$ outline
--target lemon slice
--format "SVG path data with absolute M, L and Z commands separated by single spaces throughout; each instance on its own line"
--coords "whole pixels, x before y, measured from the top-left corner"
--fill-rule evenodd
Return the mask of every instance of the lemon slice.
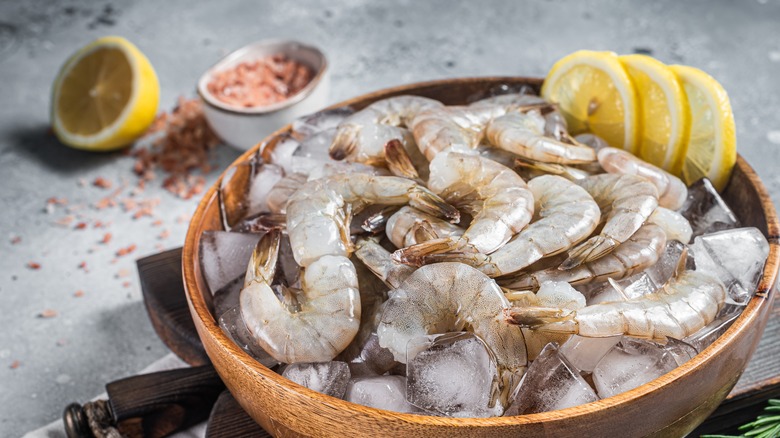
M 155 118 L 159 99 L 159 84 L 155 72 L 147 58 L 131 43 L 124 38 L 112 36 L 98 39 L 79 50 L 68 59 L 58 74 L 53 87 L 51 114 L 53 130 L 61 142 L 75 148 L 98 151 L 105 151 L 119 148 L 128 144 L 144 133 Z
M 639 157 L 674 174 L 680 174 L 687 147 L 687 141 L 690 124 L 690 117 L 685 93 L 675 74 L 663 63 L 649 56 L 636 54 L 621 56 L 620 59 L 633 82 L 639 97 L 639 117 L 640 122 L 639 145 Z
M 686 92 L 691 116 L 691 126 L 688 140 L 689 144 L 682 168 L 682 178 L 688 184 L 707 176 L 718 190 L 723 190 L 728 182 L 736 160 L 736 134 L 734 118 L 727 93 L 717 81 L 705 72 L 690 66 L 674 65 L 669 68 L 675 73 Z
M 542 88 L 542 95 L 545 99 L 557 103 L 566 120 L 571 134 L 575 135 L 585 132 L 590 132 L 599 136 L 612 146 L 636 152 L 637 128 L 637 99 L 635 90 L 617 55 L 611 52 L 583 51 L 570 54 L 556 62 L 548 74 Z

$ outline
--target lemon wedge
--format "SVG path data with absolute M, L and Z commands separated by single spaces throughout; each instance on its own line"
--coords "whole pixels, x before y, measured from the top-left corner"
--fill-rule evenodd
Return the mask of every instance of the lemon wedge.
M 674 174 L 680 174 L 686 152 L 688 135 L 690 127 L 690 116 L 685 92 L 671 69 L 661 62 L 649 56 L 636 54 L 621 56 L 620 60 L 631 78 L 639 96 L 639 157 Z
M 111 36 L 97 39 L 79 50 L 67 60 L 59 72 L 54 84 L 51 103 L 51 115 L 53 130 L 61 142 L 75 148 L 96 151 L 106 151 L 116 149 L 131 143 L 145 132 L 155 117 L 159 100 L 159 83 L 155 72 L 149 61 L 132 43 L 121 37 Z
M 575 135 L 585 132 L 590 132 L 602 138 L 612 146 L 622 148 L 635 153 L 637 149 L 637 101 L 636 92 L 629 77 L 615 53 L 582 50 L 572 53 L 555 63 L 548 74 L 542 88 L 542 95 L 545 99 L 557 103 L 566 120 L 571 134 Z
M 709 177 L 716 189 L 723 190 L 728 182 L 736 160 L 736 134 L 734 118 L 727 93 L 717 81 L 705 72 L 690 66 L 674 65 L 669 68 L 676 74 L 686 93 L 691 115 L 691 126 L 688 141 L 689 145 L 682 169 L 683 180 L 689 184 L 703 177 Z

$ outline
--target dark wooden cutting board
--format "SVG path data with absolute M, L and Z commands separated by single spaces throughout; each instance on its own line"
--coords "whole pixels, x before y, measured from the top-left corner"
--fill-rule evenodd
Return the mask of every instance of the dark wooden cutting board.
M 189 312 L 182 281 L 181 247 L 140 259 L 137 263 L 145 304 L 152 324 L 163 342 L 176 354 L 185 361 L 193 366 L 208 364 L 209 360 L 198 337 Z M 753 419 L 758 415 L 769 398 L 780 398 L 780 300 L 775 300 L 775 304 L 761 341 L 748 367 L 729 396 L 709 418 L 689 436 L 718 433 L 736 433 L 736 427 Z M 270 436 L 247 416 L 226 390 L 215 404 L 210 416 L 207 438 L 223 438 L 236 436 L 265 437 Z

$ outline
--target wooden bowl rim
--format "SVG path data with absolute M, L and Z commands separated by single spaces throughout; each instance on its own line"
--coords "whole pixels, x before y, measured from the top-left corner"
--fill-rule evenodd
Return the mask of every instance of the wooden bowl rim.
M 756 294 L 750 301 L 743 312 L 725 333 L 703 351 L 687 362 L 658 378 L 634 389 L 602 400 L 561 410 L 507 417 L 473 418 L 451 418 L 399 413 L 363 406 L 325 395 L 294 383 L 262 365 L 237 346 L 223 333 L 209 309 L 196 281 L 195 263 L 199 263 L 197 258 L 200 226 L 207 207 L 216 200 L 216 191 L 226 171 L 237 164 L 245 161 L 258 152 L 259 148 L 270 139 L 290 131 L 289 123 L 270 135 L 240 156 L 226 168 L 215 183 L 205 193 L 191 219 L 184 244 L 182 262 L 184 285 L 191 312 L 199 318 L 210 336 L 244 367 L 281 387 L 286 391 L 310 398 L 333 409 L 350 411 L 378 418 L 392 418 L 405 423 L 427 425 L 434 424 L 445 427 L 495 427 L 526 424 L 533 424 L 587 415 L 599 411 L 616 409 L 644 396 L 673 381 L 680 379 L 706 364 L 740 333 L 748 328 L 758 316 L 763 306 L 767 306 L 776 280 L 780 263 L 780 224 L 770 197 L 765 187 L 751 166 L 738 154 L 736 165 L 757 192 L 766 221 L 770 252 Z M 461 85 L 465 83 L 482 83 L 524 82 L 538 86 L 542 84 L 544 78 L 510 76 L 487 76 L 483 77 L 452 78 L 414 83 L 382 89 L 368 93 L 331 105 L 327 109 L 359 105 L 368 100 L 375 100 L 404 93 L 414 94 L 415 90 L 427 87 Z

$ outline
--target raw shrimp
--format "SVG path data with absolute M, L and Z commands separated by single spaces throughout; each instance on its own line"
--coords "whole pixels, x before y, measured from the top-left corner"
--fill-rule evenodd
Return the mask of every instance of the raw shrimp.
M 476 154 L 476 149 L 483 139 L 485 127 L 490 120 L 503 115 L 510 111 L 518 111 L 532 109 L 551 105 L 539 97 L 527 95 L 506 95 L 477 102 L 469 106 L 450 106 L 430 109 L 420 112 L 412 121 L 410 126 L 419 149 L 428 160 L 432 160 L 440 151 L 450 148 L 454 151 L 471 154 Z
M 545 136 L 545 119 L 537 110 L 524 113 L 512 112 L 493 119 L 486 125 L 485 136 L 490 144 L 523 157 L 542 162 L 562 164 L 578 164 L 596 161 L 596 155 L 594 149 L 571 140 L 573 144 L 568 144 L 550 137 Z
M 445 237 L 428 241 L 403 249 L 404 253 L 413 258 L 419 258 L 427 254 L 457 251 L 467 248 L 471 251 L 489 254 L 498 249 L 529 223 L 533 215 L 534 205 L 533 196 L 522 178 L 512 170 L 494 161 L 475 155 L 467 155 L 450 151 L 446 151 L 437 155 L 431 163 L 428 187 L 435 193 L 460 209 L 469 213 L 474 218 L 461 237 Z
M 386 205 L 401 205 L 407 203 L 427 213 L 444 217 L 455 221 L 459 220 L 459 212 L 426 188 L 404 178 L 388 176 L 375 176 L 362 173 L 337 174 L 308 182 L 292 195 L 287 205 L 287 228 L 296 261 L 300 265 L 306 268 L 309 264 L 326 255 L 347 257 L 352 243 L 349 237 L 349 226 L 351 214 L 372 203 L 380 203 Z
M 606 337 L 618 335 L 625 335 L 656 340 L 665 342 L 667 337 L 681 339 L 697 331 L 713 321 L 726 299 L 726 288 L 720 280 L 706 273 L 695 271 L 685 271 L 657 291 L 637 298 L 619 302 L 610 302 L 591 305 L 575 311 L 554 308 L 534 307 L 514 307 L 506 312 L 509 323 L 549 332 L 571 333 L 586 337 Z
M 591 196 L 581 187 L 559 176 L 545 175 L 529 180 L 528 187 L 533 195 L 535 206 L 535 221 L 492 254 L 470 253 L 466 251 L 427 255 L 419 259 L 407 257 L 403 249 L 395 252 L 393 256 L 398 261 L 418 266 L 424 264 L 439 261 L 458 261 L 476 267 L 485 274 L 494 277 L 510 274 L 518 271 L 545 257 L 554 255 L 565 251 L 591 234 L 599 222 L 600 214 L 598 206 Z
M 644 178 L 632 175 L 601 174 L 577 181 L 595 200 L 601 210 L 604 226 L 600 234 L 593 237 L 569 251 L 569 258 L 561 265 L 561 269 L 570 269 L 583 263 L 597 259 L 609 253 L 637 231 L 658 206 L 658 199 L 656 187 Z
M 362 110 L 350 116 L 339 124 L 336 135 L 329 149 L 330 156 L 337 160 L 347 159 L 352 161 L 370 164 L 384 164 L 384 147 L 387 142 L 394 139 L 401 141 L 405 148 L 416 162 L 421 164 L 421 157 L 408 130 L 404 129 L 419 112 L 427 109 L 443 107 L 442 102 L 422 97 L 405 95 L 385 99 L 375 102 Z
M 606 172 L 611 173 L 636 175 L 646 179 L 656 186 L 659 198 L 658 205 L 672 210 L 677 210 L 681 208 L 687 198 L 687 187 L 679 178 L 635 156 L 629 152 L 617 148 L 607 147 L 599 150 L 597 155 L 600 165 Z
M 681 214 L 663 207 L 657 207 L 648 219 L 647 223 L 652 223 L 661 227 L 665 232 L 668 240 L 676 240 L 685 244 L 689 243 L 692 237 L 693 232 L 689 221 Z
M 407 344 L 412 338 L 433 334 L 463 330 L 468 325 L 489 347 L 495 355 L 501 378 L 499 386 L 503 402 L 519 381 L 527 364 L 525 345 L 522 332 L 518 327 L 507 324 L 502 313 L 511 306 L 499 286 L 491 279 L 475 269 L 460 263 L 439 263 L 422 267 L 408 277 L 391 295 L 386 304 L 377 331 L 380 346 L 390 349 L 397 361 L 406 363 Z
M 523 171 L 527 172 L 535 177 L 545 174 L 559 175 L 573 181 L 581 180 L 591 175 L 588 171 L 579 168 L 555 163 L 547 163 L 522 157 L 519 157 L 514 160 L 513 165 L 515 169 L 519 172 Z
M 362 263 L 387 285 L 393 289 L 399 288 L 402 282 L 412 274 L 416 270 L 412 267 L 393 261 L 390 253 L 374 239 L 359 239 L 356 243 L 356 250 L 354 254 Z
M 537 289 L 544 281 L 563 281 L 573 284 L 582 284 L 601 281 L 611 278 L 617 280 L 627 277 L 655 263 L 664 249 L 667 240 L 666 234 L 662 228 L 654 224 L 647 224 L 642 227 L 629 239 L 617 247 L 613 252 L 599 259 L 585 263 L 575 268 L 568 270 L 560 270 L 554 267 L 537 272 L 525 274 L 509 279 L 500 282 L 502 286 L 514 290 Z
M 272 287 L 272 281 L 275 274 L 281 234 L 278 230 L 272 230 L 261 238 L 251 257 L 244 287 L 240 292 L 239 303 L 242 317 L 248 329 L 263 349 L 278 361 L 286 363 L 330 361 L 350 343 L 357 333 L 360 324 L 361 308 L 357 277 L 354 267 L 347 257 L 326 255 L 309 264 L 301 279 L 303 290 L 279 286 Z
M 404 206 L 389 218 L 385 227 L 386 235 L 396 247 L 401 248 L 419 243 L 416 231 L 418 231 L 420 224 L 425 223 L 436 237 L 446 237 L 453 236 L 458 237 L 462 235 L 465 230 L 448 222 L 425 213 L 408 206 Z

